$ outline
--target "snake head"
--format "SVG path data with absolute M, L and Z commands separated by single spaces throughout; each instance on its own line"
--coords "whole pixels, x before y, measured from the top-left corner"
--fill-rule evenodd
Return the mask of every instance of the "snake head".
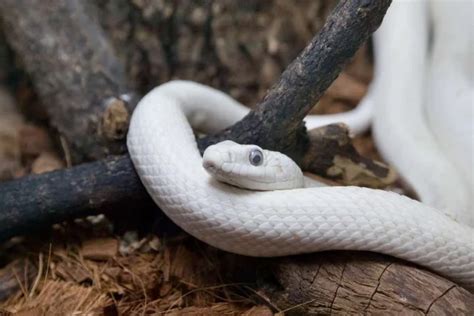
M 204 152 L 203 157 L 203 166 L 211 176 L 220 181 L 246 189 L 257 190 L 269 190 L 290 189 L 303 187 L 303 175 L 301 170 L 293 160 L 287 156 L 281 153 L 273 151 L 265 150 L 255 145 L 243 145 L 227 140 L 208 147 Z

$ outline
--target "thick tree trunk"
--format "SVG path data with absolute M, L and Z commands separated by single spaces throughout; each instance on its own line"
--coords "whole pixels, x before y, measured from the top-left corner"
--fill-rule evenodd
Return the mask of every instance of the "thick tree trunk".
M 293 258 L 286 258 L 273 264 L 273 273 L 279 283 L 266 282 L 265 293 L 273 303 L 283 310 L 288 310 L 286 315 L 345 315 L 349 314 L 366 315 L 472 315 L 474 311 L 474 295 L 453 283 L 418 266 L 389 257 L 372 253 L 358 252 L 326 252 Z

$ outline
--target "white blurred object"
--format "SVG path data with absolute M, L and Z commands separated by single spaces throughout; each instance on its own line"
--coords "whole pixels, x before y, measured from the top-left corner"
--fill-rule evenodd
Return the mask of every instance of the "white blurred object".
M 469 57 L 462 59 L 458 56 L 460 51 L 468 54 L 466 48 L 471 29 L 465 24 L 472 24 L 472 18 L 455 14 L 457 7 L 465 15 L 472 14 L 466 6 L 473 7 L 470 1 L 459 1 L 455 7 L 453 1 L 430 1 L 393 1 L 381 26 L 375 34 L 375 74 L 372 89 L 376 106 L 374 111 L 373 132 L 377 148 L 388 162 L 394 165 L 404 180 L 413 187 L 423 202 L 442 210 L 460 222 L 473 225 L 471 198 L 473 189 L 468 186 L 468 174 L 472 174 L 472 164 L 461 173 L 460 160 L 469 160 L 467 152 L 472 153 L 472 89 L 468 76 L 464 76 L 472 62 Z M 435 18 L 435 43 L 439 42 L 442 48 L 435 47 L 433 54 L 433 62 L 429 65 L 429 4 L 444 18 Z M 464 96 L 459 98 L 454 111 L 457 89 L 465 89 Z M 465 29 L 464 35 L 458 34 L 458 27 Z M 435 88 L 428 86 L 428 82 L 439 85 Z M 470 135 L 471 141 L 461 141 Z M 449 65 L 450 71 L 446 71 L 444 64 Z M 445 12 L 443 6 L 451 8 Z M 431 105 L 433 98 L 438 99 Z M 459 24 L 457 27 L 446 26 Z M 431 77 L 425 75 L 430 71 Z
M 474 87 L 473 83 L 474 67 L 474 1 L 431 1 L 430 5 L 434 37 L 429 62 L 426 94 L 425 111 L 429 127 L 442 150 L 453 164 L 457 171 L 456 176 L 465 181 L 461 184 L 468 188 L 469 203 L 468 207 L 470 218 L 470 224 L 474 223 L 473 197 L 474 193 L 473 173 L 474 167 Z

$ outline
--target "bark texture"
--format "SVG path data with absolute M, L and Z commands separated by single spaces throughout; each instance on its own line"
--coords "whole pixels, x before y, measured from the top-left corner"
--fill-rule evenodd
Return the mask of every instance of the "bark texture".
M 391 184 L 396 180 L 397 176 L 394 170 L 386 165 L 375 160 L 360 155 L 355 148 L 346 126 L 342 124 L 333 124 L 308 131 L 309 143 L 309 147 L 301 162 L 302 169 L 318 175 L 322 175 L 326 179 L 336 180 L 346 185 L 365 186 L 375 188 L 384 188 Z
M 466 290 L 449 281 L 415 265 L 381 255 L 362 252 L 325 252 L 316 254 L 284 259 L 273 265 L 273 276 L 279 281 L 276 283 L 266 282 L 265 293 L 272 302 L 283 310 L 288 309 L 286 315 L 345 315 L 350 314 L 361 315 L 472 315 L 474 311 L 474 295 Z
M 252 143 L 263 146 L 268 149 L 284 152 L 300 165 L 303 158 L 308 152 L 309 142 L 306 136 L 303 120 L 333 81 L 339 74 L 344 66 L 353 56 L 361 45 L 380 24 L 391 1 L 340 1 L 318 34 L 312 40 L 298 57 L 290 64 L 280 77 L 279 81 L 275 84 L 256 108 L 241 121 L 212 137 L 208 137 L 207 141 L 211 144 L 227 139 L 233 140 L 239 143 Z
M 89 14 L 81 1 L 77 0 L 68 1 L 50 0 L 46 3 L 40 0 L 26 1 L 0 1 L 0 10 L 6 37 L 19 56 L 27 72 L 31 75 L 32 81 L 45 107 L 51 123 L 66 139 L 76 162 L 91 159 L 101 158 L 109 154 L 117 154 L 125 151 L 124 140 L 128 124 L 129 108 L 127 101 L 133 101 L 133 96 L 127 88 L 125 71 L 122 64 L 117 58 L 103 31 L 93 17 Z
M 124 63 L 130 82 L 137 91 L 145 93 L 158 84 L 176 78 L 189 79 L 210 85 L 228 93 L 242 102 L 251 106 L 255 105 L 284 70 L 322 27 L 326 17 L 336 4 L 337 0 L 284 0 L 262 1 L 258 0 L 238 1 L 233 0 L 163 1 L 102 0 L 90 2 L 98 4 L 100 17 L 99 21 L 110 39 L 119 57 Z
M 60 170 L 40 175 L 32 175 L 12 181 L 0 184 L 0 240 L 4 240 L 13 236 L 33 232 L 65 220 L 101 213 L 112 213 L 126 210 L 133 213 L 143 208 L 150 208 L 154 205 L 142 185 L 129 158 L 125 156 L 81 165 L 73 168 Z

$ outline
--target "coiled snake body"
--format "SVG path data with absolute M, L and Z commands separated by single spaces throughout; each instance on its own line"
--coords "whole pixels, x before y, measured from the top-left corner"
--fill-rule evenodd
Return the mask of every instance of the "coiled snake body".
M 384 253 L 423 265 L 470 287 L 474 286 L 474 259 L 473 230 L 452 220 L 433 208 L 395 193 L 358 187 L 326 187 L 304 188 L 274 191 L 253 191 L 236 188 L 216 181 L 205 170 L 189 121 L 198 120 L 196 113 L 206 116 L 210 122 L 215 122 L 213 128 L 225 127 L 230 122 L 219 120 L 220 108 L 228 114 L 238 113 L 242 106 L 227 96 L 213 89 L 189 82 L 170 82 L 152 90 L 139 103 L 132 117 L 127 143 L 132 160 L 144 185 L 154 200 L 171 219 L 187 232 L 199 239 L 218 248 L 240 254 L 252 256 L 279 256 L 337 249 L 362 250 Z
M 213 133 L 241 119 L 249 110 L 221 92 L 192 82 L 174 81 L 155 88 L 140 101 L 132 117 L 127 142 L 130 155 L 142 182 L 153 199 L 168 216 L 183 229 L 200 240 L 223 250 L 250 256 L 280 256 L 328 250 L 364 250 L 387 254 L 425 266 L 469 288 L 474 290 L 474 229 L 452 219 L 434 208 L 392 192 L 356 187 L 304 187 L 266 191 L 246 190 L 217 181 L 205 169 L 191 127 Z M 229 153 L 227 158 L 236 163 L 250 155 L 251 146 L 238 149 L 242 152 L 234 157 Z M 229 171 L 242 172 L 245 167 L 237 165 Z M 211 163 L 206 168 L 216 168 Z

